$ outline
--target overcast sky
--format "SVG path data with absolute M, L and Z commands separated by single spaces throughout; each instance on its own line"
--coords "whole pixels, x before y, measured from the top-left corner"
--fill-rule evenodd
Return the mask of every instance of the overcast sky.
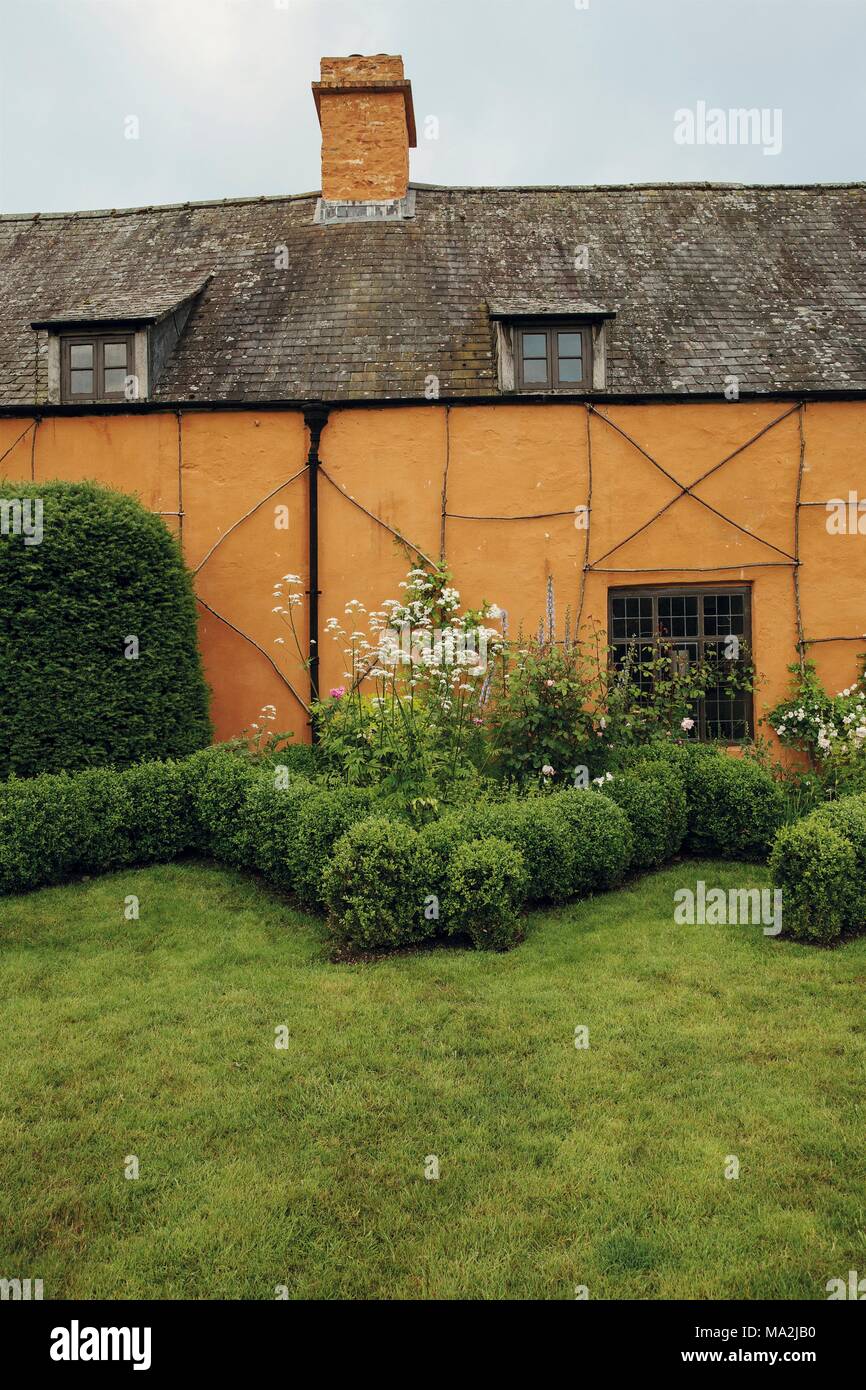
M 864 179 L 866 0 L 0 0 L 0 210 L 5 212 L 109 207 L 315 190 L 320 186 L 318 125 L 310 89 L 321 55 L 401 53 L 413 85 L 420 140 L 411 165 L 415 181 L 449 184 L 564 184 L 705 180 L 756 182 L 854 181 Z M 765 108 L 780 152 L 765 155 L 762 144 L 683 144 L 674 139 L 676 111 L 697 111 L 701 101 L 709 108 Z M 438 139 L 425 138 L 425 120 L 438 118 Z

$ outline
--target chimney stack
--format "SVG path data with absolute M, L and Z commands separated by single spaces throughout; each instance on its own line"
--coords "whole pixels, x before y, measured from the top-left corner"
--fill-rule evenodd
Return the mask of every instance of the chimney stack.
M 405 197 L 409 181 L 409 148 L 417 146 L 411 83 L 405 79 L 402 57 L 381 54 L 367 57 L 355 55 L 345 58 L 321 58 L 321 80 L 312 84 L 322 135 L 322 197 L 329 201 L 383 201 Z

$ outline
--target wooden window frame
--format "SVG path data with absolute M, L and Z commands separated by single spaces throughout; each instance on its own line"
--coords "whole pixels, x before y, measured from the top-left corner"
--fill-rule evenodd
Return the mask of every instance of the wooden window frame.
M 592 327 L 588 322 L 565 319 L 536 321 L 522 320 L 513 324 L 513 347 L 515 366 L 515 383 L 517 391 L 528 393 L 555 392 L 566 393 L 583 393 L 591 388 L 593 377 L 592 346 Z M 580 333 L 582 338 L 582 353 L 583 375 L 579 382 L 560 382 L 559 377 L 559 355 L 555 348 L 555 335 L 561 332 Z M 545 334 L 548 377 L 548 383 L 528 382 L 524 381 L 522 339 L 524 333 Z
M 92 333 L 70 333 L 61 335 L 61 401 L 65 404 L 86 403 L 100 401 L 121 401 L 126 399 L 125 389 L 118 392 L 107 392 L 104 388 L 104 352 L 106 344 L 125 343 L 127 351 L 126 377 L 134 375 L 135 357 L 135 334 L 127 331 Z M 89 345 L 93 348 L 93 370 L 94 388 L 91 393 L 73 393 L 71 389 L 71 347 Z
M 725 639 L 717 635 L 707 635 L 704 628 L 705 618 L 703 599 L 712 595 L 734 595 L 743 597 L 743 633 L 740 639 L 751 651 L 752 635 L 752 586 L 747 584 L 736 585 L 710 582 L 705 584 L 641 585 L 610 586 L 608 590 L 608 640 L 613 662 L 613 647 L 627 641 L 634 641 L 643 645 L 656 645 L 659 641 L 658 599 L 669 597 L 698 597 L 698 631 L 694 637 L 670 637 L 666 639 L 674 646 L 697 645 L 699 660 L 708 647 L 716 646 Z M 625 597 L 643 597 L 652 600 L 652 636 L 647 638 L 619 639 L 614 636 L 614 600 Z M 730 746 L 736 746 L 754 739 L 755 723 L 753 691 L 742 691 L 745 702 L 745 720 L 748 731 L 743 737 L 726 740 Z M 696 711 L 696 737 L 699 742 L 712 741 L 707 733 L 706 701 L 699 700 Z

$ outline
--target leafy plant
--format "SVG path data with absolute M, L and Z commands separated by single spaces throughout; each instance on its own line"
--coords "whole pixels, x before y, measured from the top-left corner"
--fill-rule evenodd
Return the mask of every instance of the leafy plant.
M 476 783 L 487 756 L 481 713 L 487 694 L 487 659 L 503 640 L 498 630 L 487 625 L 496 612 L 488 606 L 461 612 L 460 596 L 443 565 L 428 569 L 412 568 L 403 583 L 404 598 L 386 600 L 379 611 L 369 612 L 357 599 L 345 604 L 346 627 L 337 617 L 327 620 L 326 631 L 340 644 L 346 664 L 344 683 L 315 705 L 312 712 L 319 740 L 317 763 L 324 775 L 352 786 L 380 786 L 384 805 L 408 808 L 423 822 L 444 803 L 460 800 L 465 783 Z M 302 598 L 292 586 L 276 610 L 297 638 L 293 615 Z
M 800 751 L 808 758 L 811 777 L 801 773 L 801 787 L 827 798 L 866 790 L 866 654 L 860 656 L 860 676 L 852 685 L 832 696 L 827 692 L 812 662 L 789 667 L 794 677 L 792 695 L 773 709 L 768 716 L 768 721 L 783 744 Z

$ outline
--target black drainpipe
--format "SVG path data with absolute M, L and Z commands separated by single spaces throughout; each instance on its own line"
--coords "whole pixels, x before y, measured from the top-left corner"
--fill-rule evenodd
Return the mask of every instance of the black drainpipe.
M 309 643 L 308 656 L 310 699 L 311 703 L 319 699 L 319 595 L 318 493 L 319 446 L 322 432 L 329 416 L 328 408 L 320 403 L 305 408 L 304 419 L 310 435 L 308 458 L 309 550 L 308 560 L 309 566 Z M 318 740 L 314 722 L 311 735 L 314 743 Z

